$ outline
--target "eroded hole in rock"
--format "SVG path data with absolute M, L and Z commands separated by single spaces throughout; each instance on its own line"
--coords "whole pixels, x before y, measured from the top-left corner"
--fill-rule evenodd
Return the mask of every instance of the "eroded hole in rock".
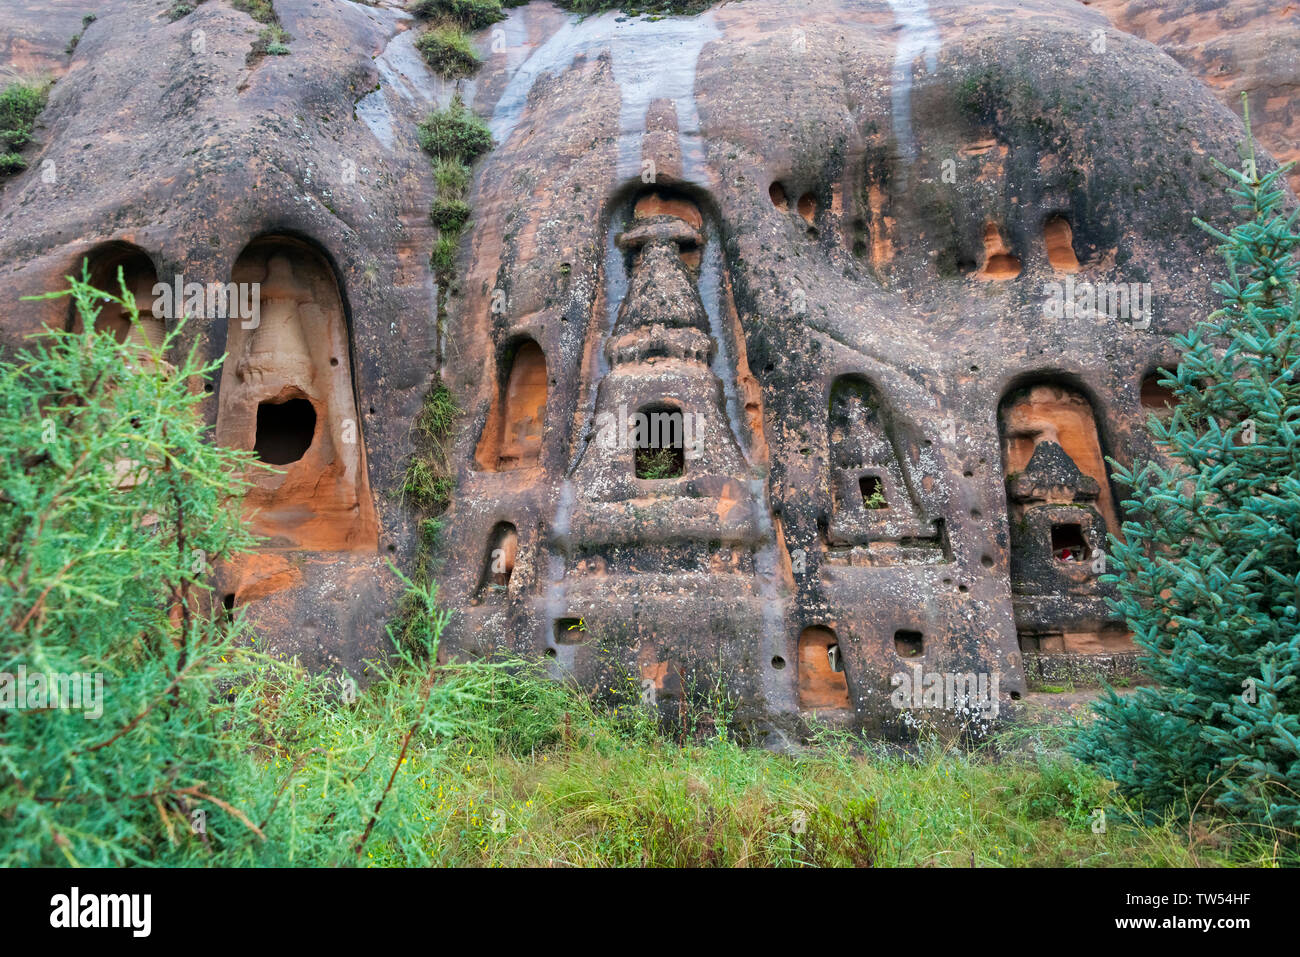
M 811 225 L 815 218 L 817 211 L 817 204 L 816 197 L 810 192 L 804 194 L 798 199 L 797 210 L 800 216 Z
M 897 630 L 894 635 L 894 644 L 896 652 L 899 656 L 907 658 L 918 657 L 924 655 L 924 641 L 922 632 L 908 630 Z
M 1086 555 L 1086 543 L 1083 537 L 1081 524 L 1062 524 L 1053 526 L 1051 530 L 1051 549 L 1053 557 L 1058 561 L 1067 562 L 1078 562 L 1083 561 Z
M 877 476 L 867 475 L 859 479 L 859 488 L 864 508 L 871 509 L 881 509 L 889 507 L 884 495 L 881 479 Z
M 834 630 L 823 626 L 809 626 L 802 631 L 798 643 L 798 698 L 800 708 L 805 710 L 822 709 L 846 709 L 850 707 L 849 691 L 840 656 L 840 651 Z
M 1079 262 L 1073 247 L 1073 234 L 1069 222 L 1064 216 L 1054 215 L 1045 221 L 1043 233 L 1048 260 L 1053 269 L 1064 272 L 1078 272 Z
M 1017 277 L 1022 269 L 1020 259 L 1014 255 L 997 224 L 990 223 L 986 226 L 983 239 L 985 260 L 983 268 L 976 274 L 977 278 L 995 281 L 1009 280 Z
M 554 640 L 557 645 L 570 645 L 581 644 L 586 638 L 585 623 L 579 618 L 560 618 L 555 621 L 554 630 Z
M 775 207 L 783 211 L 788 211 L 788 200 L 783 185 L 779 182 L 773 182 L 769 188 L 769 196 L 771 201 Z
M 1160 381 L 1162 370 L 1155 370 L 1143 378 L 1140 389 L 1140 401 L 1142 408 L 1162 418 L 1168 417 L 1176 404 L 1173 391 Z
M 632 437 L 635 449 L 635 474 L 638 479 L 659 480 L 679 478 L 685 475 L 685 445 L 682 413 L 678 410 L 660 406 L 652 406 L 640 410 L 640 417 L 634 420 Z
M 281 402 L 270 401 L 259 404 L 257 411 L 256 437 L 253 449 L 262 461 L 272 465 L 287 465 L 301 460 L 311 446 L 316 426 L 316 414 L 311 402 L 303 398 L 292 398 Z
M 778 670 L 783 670 L 787 664 L 783 657 L 778 655 L 779 656 L 773 656 L 770 663 L 773 669 Z
M 224 619 L 228 622 L 233 621 L 235 616 L 236 598 L 235 593 L 228 593 L 222 596 L 222 606 Z
M 481 437 L 476 457 L 480 469 L 491 471 L 505 471 L 537 466 L 541 454 L 543 429 L 548 391 L 548 380 L 545 356 L 539 345 L 531 339 L 524 339 L 511 353 L 507 352 L 501 387 Z

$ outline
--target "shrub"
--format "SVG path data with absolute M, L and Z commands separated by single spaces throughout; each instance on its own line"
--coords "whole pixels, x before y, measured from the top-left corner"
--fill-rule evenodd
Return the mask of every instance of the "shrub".
M 457 95 L 446 108 L 432 113 L 419 125 L 417 135 L 420 147 L 437 159 L 444 160 L 453 159 L 468 164 L 480 155 L 491 149 L 493 145 L 491 134 L 485 123 L 466 107 Z
M 471 211 L 469 205 L 462 200 L 437 198 L 431 205 L 430 214 L 432 222 L 441 230 L 454 233 L 459 232 L 467 222 Z
M 500 0 L 416 0 L 407 9 L 418 18 L 453 21 L 466 29 L 475 30 L 481 29 L 504 18 Z
M 466 34 L 452 26 L 443 26 L 424 33 L 415 41 L 415 45 L 432 70 L 441 77 L 451 79 L 472 75 L 477 69 L 480 61 Z
M 43 84 L 10 83 L 0 93 L 0 152 L 12 152 L 22 148 L 30 141 L 32 129 L 36 119 L 45 106 L 46 98 L 46 88 Z
M 430 264 L 438 281 L 446 284 L 454 277 L 456 259 L 459 249 L 459 237 L 454 235 L 443 235 L 435 242 L 430 259 Z

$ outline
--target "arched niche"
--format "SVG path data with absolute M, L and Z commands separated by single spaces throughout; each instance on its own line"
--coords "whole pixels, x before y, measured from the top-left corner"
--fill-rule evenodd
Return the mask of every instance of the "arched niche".
M 499 379 L 499 387 L 476 451 L 476 464 L 481 471 L 505 471 L 535 467 L 541 457 L 542 435 L 548 392 L 547 368 L 544 352 L 532 338 L 525 338 L 506 350 Z
M 157 271 L 150 257 L 139 247 L 123 242 L 115 242 L 96 248 L 86 259 L 91 283 L 95 288 L 123 298 L 122 282 L 135 299 L 139 317 L 133 322 L 128 311 L 116 303 L 104 301 L 95 322 L 95 330 L 111 332 L 119 342 L 160 345 L 166 333 L 166 320 L 153 316 L 154 288 L 158 281 Z M 74 332 L 84 331 L 81 317 L 73 303 L 69 317 L 69 329 Z
M 1073 232 L 1069 219 L 1061 214 L 1053 214 L 1045 220 L 1043 228 L 1043 237 L 1046 254 L 1050 265 L 1055 271 L 1073 273 L 1078 272 L 1080 266 L 1073 244 Z
M 476 604 L 495 597 L 505 597 L 516 566 L 519 539 L 516 525 L 505 521 L 496 523 L 490 535 L 481 573 Z
M 849 709 L 851 705 L 841 652 L 835 632 L 830 628 L 818 625 L 805 628 L 799 636 L 797 651 L 798 671 L 798 700 L 801 710 L 826 710 Z
M 1011 478 L 1025 471 L 1040 443 L 1049 442 L 1057 443 L 1078 470 L 1097 483 L 1096 506 L 1105 520 L 1108 531 L 1118 534 L 1120 529 L 1118 515 L 1109 479 L 1109 473 L 1093 407 L 1087 396 L 1067 383 L 1046 379 L 1012 389 L 1003 398 L 999 406 L 999 424 L 1002 443 L 1004 473 Z
M 362 431 L 354 397 L 347 315 L 333 267 L 314 245 L 290 236 L 268 236 L 252 241 L 238 257 L 232 270 L 232 296 L 251 307 L 227 309 L 227 356 L 222 370 L 216 441 L 230 447 L 254 450 L 273 470 L 254 469 L 250 474 L 253 485 L 245 500 L 255 532 L 268 538 L 268 546 L 320 550 L 376 550 L 377 521 L 370 493 Z
M 1143 410 L 1163 419 L 1171 416 L 1177 401 L 1172 389 L 1162 382 L 1162 376 L 1166 373 L 1176 374 L 1176 370 L 1169 370 L 1158 368 L 1148 373 L 1142 380 L 1140 386 L 1140 403 Z

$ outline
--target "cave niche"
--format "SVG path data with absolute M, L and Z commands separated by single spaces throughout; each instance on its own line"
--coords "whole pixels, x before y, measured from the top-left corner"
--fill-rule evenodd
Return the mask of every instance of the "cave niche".
M 267 468 L 251 469 L 245 506 L 254 531 L 268 539 L 266 548 L 375 551 L 378 546 L 377 518 L 370 491 L 363 435 L 356 405 L 346 307 L 332 265 L 315 246 L 294 237 L 272 236 L 253 240 L 235 260 L 230 280 L 239 288 L 239 301 L 257 304 L 250 316 L 234 308 L 227 317 L 226 357 L 221 374 L 216 433 L 219 444 L 254 451 Z

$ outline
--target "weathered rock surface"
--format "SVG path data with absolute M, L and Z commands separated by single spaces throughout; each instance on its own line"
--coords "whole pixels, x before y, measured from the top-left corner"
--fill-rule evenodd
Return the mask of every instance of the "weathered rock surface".
M 458 484 L 438 554 L 443 601 L 456 610 L 447 650 L 466 655 L 515 648 L 594 688 L 624 687 L 672 715 L 693 696 L 723 687 L 757 738 L 788 739 L 814 711 L 834 723 L 902 736 L 910 724 L 891 703 L 892 675 L 919 663 L 926 673 L 998 674 L 1004 717 L 1035 676 L 1064 674 L 1060 663 L 1026 669 L 1025 655 L 1123 655 L 1128 643 L 1085 559 L 1122 516 L 1103 456 L 1127 462 L 1154 454 L 1143 421 L 1154 400 L 1148 374 L 1173 358 L 1165 335 L 1209 311 L 1218 260 L 1190 217 L 1228 224 L 1233 214 L 1208 159 L 1234 162 L 1243 128 L 1212 88 L 1152 44 L 1117 31 L 1101 12 L 1071 0 L 1000 3 L 743 0 L 689 19 L 573 18 L 538 0 L 477 37 L 485 65 L 460 92 L 491 127 L 498 146 L 475 167 L 474 215 L 439 339 L 428 214 L 433 177 L 413 138 L 415 121 L 452 91 L 435 83 L 411 50 L 409 22 L 388 4 L 275 0 L 292 52 L 249 60 L 257 23 L 215 0 L 173 23 L 153 4 L 104 0 L 53 91 L 26 171 L 0 191 L 0 331 L 4 344 L 67 318 L 60 305 L 16 301 L 56 286 L 85 257 L 134 263 L 134 278 L 228 283 L 240 262 L 261 277 L 268 349 L 250 347 L 229 315 L 187 327 L 213 358 L 233 349 L 208 413 L 228 442 L 257 445 L 262 421 L 293 424 L 262 447 L 299 450 L 281 483 L 259 489 L 268 547 L 221 574 L 221 585 L 282 651 L 355 672 L 382 648 L 396 593 L 382 560 L 411 561 L 416 521 L 399 496 L 415 415 L 439 372 L 465 409 L 453 454 Z M 9 68 L 54 60 L 59 21 L 10 32 Z M 1233 48 L 1242 75 L 1272 76 L 1284 100 L 1288 65 L 1241 35 Z M 1136 4 L 1105 4 L 1108 14 L 1179 54 L 1177 31 L 1155 34 Z M 637 412 L 685 433 L 658 448 L 634 435 Z M 1290 130 L 1291 102 L 1269 106 L 1261 138 Z M 0 32 L 42 5 L 0 10 Z

